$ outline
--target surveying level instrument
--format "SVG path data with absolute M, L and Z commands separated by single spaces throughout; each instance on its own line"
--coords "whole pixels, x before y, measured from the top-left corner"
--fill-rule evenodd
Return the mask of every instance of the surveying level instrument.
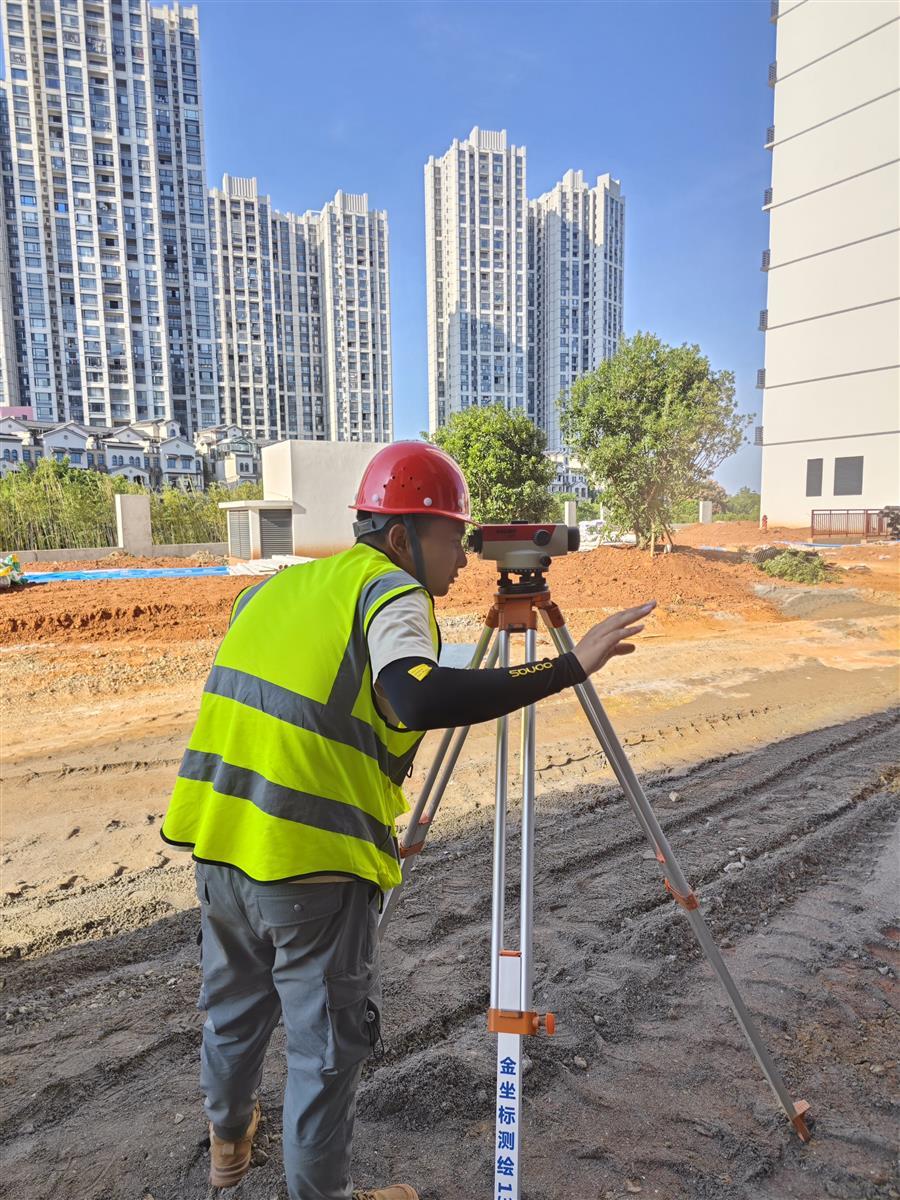
M 508 715 L 497 719 L 492 895 L 490 1002 L 487 1028 L 498 1036 L 494 1152 L 494 1200 L 520 1200 L 522 1037 L 554 1033 L 555 1015 L 535 1011 L 533 996 L 533 946 L 536 711 L 534 704 L 523 709 L 522 796 L 518 949 L 506 946 Z M 545 575 L 553 557 L 578 548 L 578 530 L 561 525 L 519 523 L 483 526 L 475 535 L 475 550 L 481 557 L 498 563 L 499 579 L 495 596 L 468 668 L 509 667 L 511 635 L 524 634 L 526 663 L 537 659 L 537 619 L 539 613 L 559 654 L 572 651 L 575 644 L 558 606 L 552 599 Z M 579 701 L 634 814 L 663 871 L 665 888 L 684 913 L 702 950 L 723 985 L 738 1022 L 777 1101 L 802 1141 L 810 1141 L 806 1101 L 793 1101 L 776 1064 L 769 1053 L 700 912 L 699 903 L 679 865 L 589 678 L 575 687 Z M 404 880 L 414 857 L 422 848 L 471 727 L 445 730 L 400 844 L 401 869 Z M 400 894 L 397 887 L 386 896 L 380 926 L 382 934 Z

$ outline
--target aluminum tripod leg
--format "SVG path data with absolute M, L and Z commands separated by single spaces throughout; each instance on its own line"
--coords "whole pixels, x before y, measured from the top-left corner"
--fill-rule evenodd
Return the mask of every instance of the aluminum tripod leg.
M 809 1106 L 803 1101 L 793 1102 L 778 1069 L 763 1041 L 698 907 L 697 901 L 678 863 L 590 680 L 575 688 L 586 716 L 602 747 L 636 817 L 652 846 L 657 858 L 667 871 L 666 887 L 684 910 L 695 936 L 726 992 L 736 1017 L 765 1077 L 787 1117 L 803 1142 L 811 1138 L 804 1118 Z M 545 610 L 543 614 L 552 639 L 561 654 L 573 650 L 574 642 L 565 624 L 554 626 Z
M 467 726 L 445 730 L 420 793 L 410 815 L 409 821 L 401 842 L 401 871 L 404 882 L 411 867 L 414 854 L 409 853 L 410 849 L 424 843 L 471 727 Z M 484 659 L 494 631 L 491 626 L 485 625 L 480 636 L 467 669 L 478 669 Z M 379 935 L 383 937 L 389 919 L 399 899 L 402 884 L 386 893 L 379 920 Z M 486 665 L 489 669 L 496 662 L 498 649 L 495 645 L 488 656 Z

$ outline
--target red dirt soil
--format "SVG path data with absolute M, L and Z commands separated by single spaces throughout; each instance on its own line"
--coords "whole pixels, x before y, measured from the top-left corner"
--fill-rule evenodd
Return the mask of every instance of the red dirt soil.
M 106 639 L 171 643 L 222 636 L 235 595 L 254 580 L 243 577 L 192 577 L 173 579 L 48 583 L 0 594 L 0 645 L 53 641 L 96 641 Z M 752 584 L 763 578 L 751 565 L 715 562 L 691 551 L 654 557 L 635 548 L 604 548 L 567 556 L 554 563 L 549 576 L 554 596 L 565 610 L 598 610 L 623 608 L 652 598 L 660 602 L 657 618 L 688 617 L 699 612 L 723 610 L 751 619 L 772 619 L 776 610 L 752 592 Z M 438 613 L 484 613 L 491 601 L 497 577 L 492 565 L 473 558 L 448 596 L 437 601 Z
M 68 561 L 32 562 L 21 564 L 25 573 L 51 573 L 63 571 L 83 571 L 161 568 L 192 568 L 227 564 L 227 558 L 206 553 L 183 558 L 172 556 L 133 556 L 124 552 L 116 552 L 98 559 Z
M 810 538 L 810 526 L 796 527 L 771 526 L 766 530 L 761 530 L 756 521 L 746 521 L 726 522 L 722 521 L 709 524 L 696 523 L 676 530 L 674 534 L 676 545 L 693 547 L 704 546 L 719 546 L 724 547 L 753 546 L 783 542 L 808 542 Z
M 726 610 L 746 617 L 759 616 L 770 620 L 774 614 L 772 607 L 753 593 L 752 584 L 766 580 L 753 565 L 713 561 L 694 551 L 655 555 L 630 547 L 600 547 L 594 550 L 570 555 L 555 560 L 547 576 L 554 597 L 564 609 L 620 609 L 655 598 L 662 610 Z M 473 558 L 446 598 L 437 601 L 438 612 L 478 612 L 485 608 L 493 593 L 498 575 L 493 564 Z

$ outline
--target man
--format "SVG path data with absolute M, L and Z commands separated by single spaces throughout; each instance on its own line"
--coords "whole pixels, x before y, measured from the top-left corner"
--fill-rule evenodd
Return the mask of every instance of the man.
M 201 1050 L 201 1080 L 210 1127 L 211 1184 L 233 1187 L 249 1169 L 265 1050 L 279 1017 L 285 1026 L 288 1072 L 283 1114 L 284 1162 L 291 1200 L 418 1200 L 408 1184 L 354 1192 L 349 1171 L 356 1091 L 363 1065 L 380 1036 L 380 996 L 377 918 L 382 894 L 401 882 L 393 821 L 407 807 L 401 788 L 425 730 L 488 721 L 583 680 L 612 657 L 635 649 L 626 641 L 653 604 L 621 613 L 594 627 L 574 650 L 533 675 L 500 670 L 463 671 L 439 667 L 440 639 L 432 598 L 445 595 L 466 561 L 462 540 L 470 517 L 467 486 L 456 463 L 434 446 L 401 441 L 377 453 L 364 474 L 354 505 L 356 544 L 345 552 L 283 571 L 241 592 L 204 691 L 200 711 L 162 829 L 165 841 L 193 850 L 201 909 L 202 983 L 199 1007 L 207 1011 Z

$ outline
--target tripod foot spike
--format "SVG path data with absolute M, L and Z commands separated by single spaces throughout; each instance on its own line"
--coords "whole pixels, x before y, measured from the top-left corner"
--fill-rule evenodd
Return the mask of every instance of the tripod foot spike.
M 806 1115 L 808 1114 L 810 1107 L 809 1103 L 803 1100 L 799 1100 L 794 1103 L 794 1114 L 790 1119 L 793 1126 L 802 1142 L 807 1143 L 811 1140 L 811 1133 L 806 1122 Z

